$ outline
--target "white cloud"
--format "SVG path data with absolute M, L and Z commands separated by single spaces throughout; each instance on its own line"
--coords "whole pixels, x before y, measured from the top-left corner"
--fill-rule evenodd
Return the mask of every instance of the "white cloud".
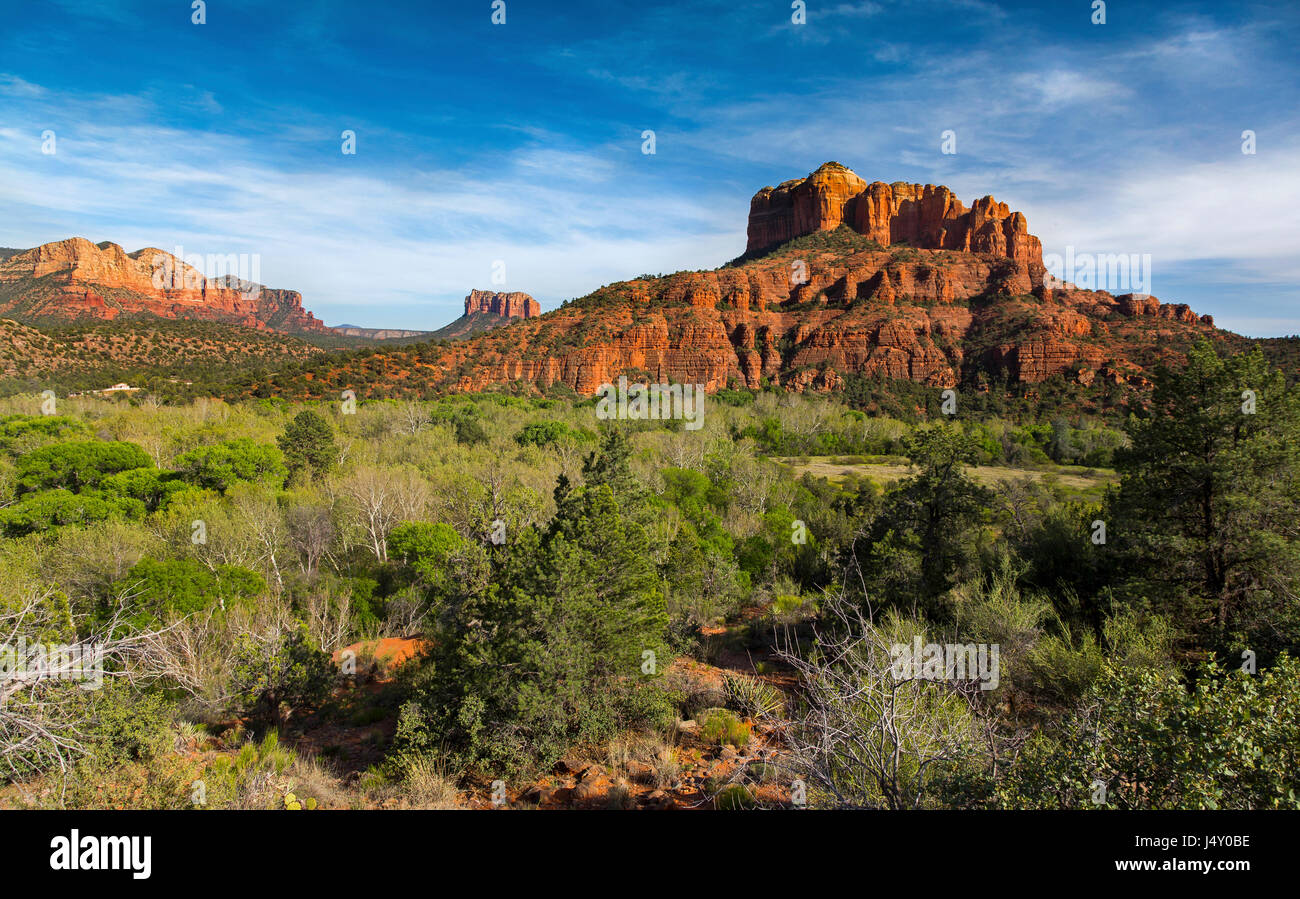
M 488 288 L 494 260 L 505 260 L 509 289 L 530 291 L 548 306 L 641 271 L 714 266 L 744 250 L 743 220 L 705 197 L 665 193 L 654 179 L 639 187 L 628 166 L 647 164 L 638 154 L 631 163 L 608 150 L 534 146 L 458 170 L 362 168 L 350 157 L 308 168 L 271 157 L 240 136 L 185 131 L 149 124 L 150 116 L 116 117 L 131 101 L 101 97 L 94 101 L 67 101 L 77 127 L 60 135 L 57 155 L 40 155 L 37 123 L 31 120 L 0 130 L 0 200 L 12 213 L 0 227 L 0 245 L 28 246 L 75 235 L 122 244 L 129 252 L 149 245 L 201 254 L 255 253 L 260 256 L 261 280 L 270 286 L 302 291 L 307 306 L 329 322 L 344 318 L 388 326 L 439 327 L 459 314 L 459 299 L 473 287 Z
M 1045 72 L 1029 72 L 1016 76 L 1015 81 L 1017 87 L 1026 94 L 1037 96 L 1040 108 L 1062 112 L 1064 107 L 1118 99 L 1130 94 L 1129 89 L 1115 82 L 1094 77 L 1081 71 L 1068 69 L 1055 69 Z
M 20 77 L 9 74 L 0 74 L 0 94 L 17 97 L 32 98 L 43 96 L 45 92 L 44 88 L 26 81 Z

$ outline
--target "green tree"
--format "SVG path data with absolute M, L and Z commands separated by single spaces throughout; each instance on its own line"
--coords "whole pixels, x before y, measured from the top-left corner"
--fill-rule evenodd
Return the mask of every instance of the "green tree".
M 430 587 L 440 592 L 449 588 L 450 564 L 452 557 L 465 546 L 465 541 L 451 526 L 444 523 L 406 522 L 395 527 L 388 536 L 389 557 L 400 559 L 410 565 L 413 571 Z
M 489 438 L 481 421 L 477 415 L 462 415 L 454 418 L 454 430 L 455 438 L 458 444 L 469 446 L 475 446 L 487 442 Z
M 147 511 L 153 512 L 164 506 L 172 495 L 190 487 L 173 473 L 149 467 L 132 469 L 106 476 L 101 483 L 103 493 L 107 495 L 138 500 L 143 503 Z
M 84 489 L 97 487 L 104 478 L 115 473 L 134 469 L 155 467 L 151 457 L 140 447 L 132 443 L 112 441 L 77 441 L 50 445 L 36 449 L 20 457 L 17 464 L 18 482 L 21 489 L 29 491 L 56 488 L 62 488 L 76 493 Z
M 284 432 L 277 440 L 291 475 L 296 478 L 304 472 L 309 472 L 313 478 L 320 479 L 337 465 L 338 452 L 334 440 L 333 429 L 327 421 L 314 411 L 302 410 L 287 424 Z
M 1108 666 L 1081 705 L 1056 732 L 1042 734 L 1025 747 L 1000 788 L 1003 804 L 1019 808 L 1223 809 L 1300 808 L 1300 663 L 1284 654 L 1275 666 L 1253 675 L 1238 670 L 1226 674 L 1204 665 L 1190 689 L 1174 671 Z
M 893 604 L 943 617 L 938 598 L 971 573 L 978 562 L 979 529 L 992 500 L 992 493 L 969 479 L 963 468 L 978 459 L 978 444 L 972 437 L 951 426 L 941 424 L 918 429 L 905 443 L 908 456 L 920 472 L 899 482 L 884 498 L 881 513 L 873 524 L 867 553 L 885 598 Z
M 1128 597 L 1144 597 L 1191 631 L 1196 645 L 1235 655 L 1248 648 L 1265 661 L 1280 650 L 1300 648 L 1300 535 L 1294 527 L 1296 510 L 1300 505 L 1300 399 L 1257 350 L 1221 360 L 1207 341 L 1192 347 L 1185 368 L 1158 370 L 1150 407 L 1130 419 L 1126 429 L 1133 445 L 1117 454 L 1116 465 L 1123 479 L 1108 503 L 1108 543 L 1125 565 L 1124 588 Z
M 488 771 L 512 772 L 546 767 L 577 741 L 607 738 L 622 728 L 649 721 L 662 723 L 669 711 L 666 694 L 646 676 L 648 659 L 654 672 L 669 661 L 666 646 L 667 615 L 644 529 L 606 483 L 565 491 L 554 518 L 545 529 L 527 527 L 506 546 L 489 588 L 457 598 L 433 640 L 431 683 L 418 699 L 432 732 L 442 734 L 462 761 Z
M 196 486 L 225 492 L 238 482 L 251 482 L 270 487 L 282 487 L 288 474 L 281 451 L 275 446 L 258 443 L 248 438 L 238 438 L 224 442 L 196 448 L 177 457 L 176 464 L 182 476 Z
M 515 435 L 515 441 L 522 446 L 532 445 L 541 446 L 549 446 L 572 432 L 564 422 L 556 421 L 544 421 L 528 425 Z
M 43 416 L 16 415 L 0 416 L 0 449 L 18 455 L 49 442 L 63 442 L 75 437 L 88 437 L 92 435 L 91 427 L 80 419 L 61 415 Z
M 0 510 L 0 528 L 7 537 L 18 537 L 33 533 L 39 533 L 58 527 L 72 525 L 83 525 L 115 518 L 140 519 L 145 515 L 145 503 L 129 497 L 114 496 L 95 491 L 76 493 L 60 488 L 25 494 L 15 505 Z
M 630 460 L 632 449 L 630 441 L 624 430 L 614 425 L 608 425 L 602 433 L 599 446 L 589 454 L 584 462 L 582 470 L 586 483 L 591 486 L 606 485 L 616 498 L 628 500 L 629 505 L 642 506 L 646 491 L 631 471 Z
M 212 570 L 195 560 L 161 560 L 147 558 L 139 560 L 115 586 L 115 592 L 132 594 L 139 608 L 138 623 L 143 626 L 162 622 L 217 606 L 224 608 L 233 603 L 246 603 L 266 592 L 268 586 L 259 574 L 237 566 L 221 565 Z
M 232 658 L 232 686 L 241 705 L 247 712 L 278 727 L 284 722 L 282 705 L 293 707 L 317 704 L 325 698 L 335 674 L 329 655 L 313 646 L 304 631 L 300 629 L 286 631 L 273 640 L 260 635 L 242 635 L 235 645 Z

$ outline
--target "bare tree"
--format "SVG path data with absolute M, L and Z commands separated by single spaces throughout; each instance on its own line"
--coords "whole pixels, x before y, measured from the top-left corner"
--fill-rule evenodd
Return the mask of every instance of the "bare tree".
M 0 760 L 14 775 L 33 770 L 58 770 L 66 773 L 77 757 L 86 753 L 86 695 L 109 678 L 140 682 L 158 674 L 149 649 L 162 630 L 138 631 L 126 624 L 137 594 L 126 588 L 116 595 L 109 615 L 90 633 L 67 644 L 50 645 L 38 635 L 60 632 L 68 626 L 66 606 L 57 601 L 54 589 L 29 588 L 23 595 L 10 599 L 0 609 L 0 730 Z
M 783 762 L 806 784 L 810 795 L 829 805 L 845 808 L 916 808 L 925 806 L 935 774 L 960 764 L 980 759 L 985 749 L 970 695 L 944 682 L 901 676 L 894 670 L 890 641 L 856 607 L 838 595 L 829 595 L 823 606 L 826 625 L 817 630 L 814 650 L 804 652 L 787 637 L 777 656 L 798 673 L 801 705 L 792 721 L 780 723 L 786 751 Z
M 146 641 L 157 671 L 183 692 L 202 710 L 220 710 L 230 701 L 230 626 L 218 607 L 214 606 L 176 621 L 166 629 L 150 635 Z
M 279 505 L 272 497 L 259 491 L 242 490 L 237 492 L 232 491 L 234 509 L 240 520 L 240 530 L 254 539 L 259 550 L 259 563 L 263 564 L 272 574 L 277 593 L 284 589 L 280 560 L 281 551 L 286 544 L 286 527 Z
M 303 604 L 308 632 L 315 644 L 323 651 L 331 653 L 347 645 L 352 623 L 350 590 L 341 590 L 336 597 L 321 586 L 307 594 Z
M 317 571 L 321 560 L 329 551 L 337 535 L 337 531 L 330 509 L 324 505 L 291 506 L 286 515 L 289 544 L 299 557 L 299 568 L 305 574 L 312 577 Z
M 581 463 L 587 451 L 587 446 L 571 433 L 564 433 L 552 445 L 560 461 L 562 474 L 571 479 L 581 470 Z
M 357 470 L 342 484 L 345 495 L 352 501 L 355 522 L 362 529 L 377 560 L 387 561 L 387 535 L 396 524 L 406 520 L 415 520 L 421 517 L 429 501 L 428 486 L 418 472 L 411 468 L 395 469 L 365 467 Z
M 791 393 L 781 397 L 779 404 L 780 410 L 779 415 L 782 427 L 787 433 L 806 438 L 815 436 L 828 428 L 832 407 L 828 402 Z
M 771 489 L 778 476 L 778 469 L 767 460 L 759 461 L 750 456 L 738 456 L 734 469 L 735 477 L 735 490 L 738 503 L 743 510 L 752 514 L 761 516 L 767 512 Z
M 405 402 L 399 407 L 398 414 L 399 429 L 401 433 L 412 435 L 416 434 L 425 426 L 430 423 L 430 415 L 424 404 L 417 402 Z

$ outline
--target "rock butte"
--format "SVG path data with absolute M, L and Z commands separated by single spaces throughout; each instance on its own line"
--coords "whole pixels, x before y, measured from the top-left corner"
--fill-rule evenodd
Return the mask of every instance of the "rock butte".
M 511 318 L 532 318 L 541 314 L 540 304 L 532 297 L 526 293 L 518 292 L 493 292 L 474 289 L 465 299 L 465 315 L 480 314 L 487 314 Z
M 764 187 L 752 198 L 749 217 L 747 252 L 756 252 L 820 230 L 832 230 L 843 223 L 885 247 L 900 243 L 923 249 L 945 249 L 1001 256 L 1022 262 L 1042 265 L 1042 249 L 1039 239 L 1028 233 L 1025 216 L 988 196 L 978 199 L 968 211 L 947 187 L 904 183 L 867 182 L 841 164 L 828 162 L 806 177 L 785 182 L 777 187 Z
M 736 384 L 756 388 L 769 381 L 797 391 L 840 389 L 851 376 L 908 380 L 931 386 L 988 388 L 997 379 L 1032 385 L 1059 374 L 1075 384 L 1145 385 L 1149 365 L 1176 358 L 1196 335 L 1222 336 L 1208 316 L 1197 317 L 1185 304 L 1163 304 L 1154 297 L 1089 290 L 1046 282 L 1040 241 L 1028 232 L 1025 217 L 987 196 L 967 209 L 944 187 L 866 181 L 838 163 L 827 163 L 808 176 L 761 190 L 751 199 L 746 256 L 718 270 L 621 281 L 544 315 L 529 295 L 474 290 L 465 298 L 466 320 L 503 316 L 508 326 L 460 339 L 416 353 L 386 349 L 365 364 L 382 366 L 387 381 L 376 382 L 374 393 L 401 388 L 474 391 L 517 381 L 541 390 L 561 383 L 586 396 L 625 373 L 632 379 L 703 384 L 709 391 Z M 136 313 L 217 320 L 292 333 L 325 330 L 292 291 L 259 290 L 252 295 L 200 278 L 195 287 L 154 287 L 151 262 L 163 252 L 150 248 L 128 255 L 118 246 L 73 239 L 14 254 L 0 264 L 0 314 L 15 318 L 90 317 L 107 319 Z M 344 359 L 321 389 L 352 378 L 350 363 Z M 788 241 L 833 231 L 824 241 L 782 247 Z

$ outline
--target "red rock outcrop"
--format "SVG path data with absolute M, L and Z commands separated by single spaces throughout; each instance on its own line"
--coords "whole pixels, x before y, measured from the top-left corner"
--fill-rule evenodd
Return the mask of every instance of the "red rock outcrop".
M 902 242 L 919 249 L 945 249 L 1006 257 L 1021 263 L 1042 266 L 1042 248 L 1039 239 L 1028 233 L 1026 217 L 988 196 L 978 199 L 968 211 L 947 187 L 904 183 L 866 182 L 841 164 L 828 162 L 805 178 L 785 182 L 775 188 L 765 187 L 752 198 L 749 218 L 747 252 L 755 252 L 819 230 L 831 230 L 844 223 L 886 248 Z
M 541 314 L 540 304 L 528 294 L 521 292 L 499 292 L 483 291 L 474 289 L 465 299 L 465 315 L 478 314 L 487 314 L 511 318 L 532 318 Z
M 1196 336 L 1214 333 L 1211 324 L 1153 298 L 1118 297 L 1069 285 L 1046 289 L 1042 267 L 1011 258 L 963 250 L 789 249 L 712 271 L 690 272 L 613 284 L 578 302 L 501 331 L 478 335 L 425 360 L 403 359 L 393 365 L 401 382 L 413 378 L 454 390 L 476 391 L 511 382 L 543 389 L 562 384 L 585 396 L 626 374 L 631 380 L 704 384 L 706 390 L 773 383 L 795 390 L 839 390 L 853 377 L 907 380 L 939 388 L 1004 377 L 1012 383 L 1036 384 L 1059 374 L 1073 384 L 1145 385 L 1141 367 L 1133 359 L 1165 358 Z M 989 221 L 1017 223 L 991 206 L 981 207 L 977 235 Z M 925 228 L 922 203 L 915 227 Z
M 287 333 L 322 333 L 328 329 L 303 307 L 300 292 L 270 289 L 232 274 L 211 279 L 166 251 L 149 247 L 130 254 L 109 241 L 96 245 L 82 238 L 72 238 L 17 253 L 0 264 L 0 314 L 19 319 L 113 319 L 121 315 L 210 320 Z M 239 269 L 238 257 L 222 257 L 222 264 Z

